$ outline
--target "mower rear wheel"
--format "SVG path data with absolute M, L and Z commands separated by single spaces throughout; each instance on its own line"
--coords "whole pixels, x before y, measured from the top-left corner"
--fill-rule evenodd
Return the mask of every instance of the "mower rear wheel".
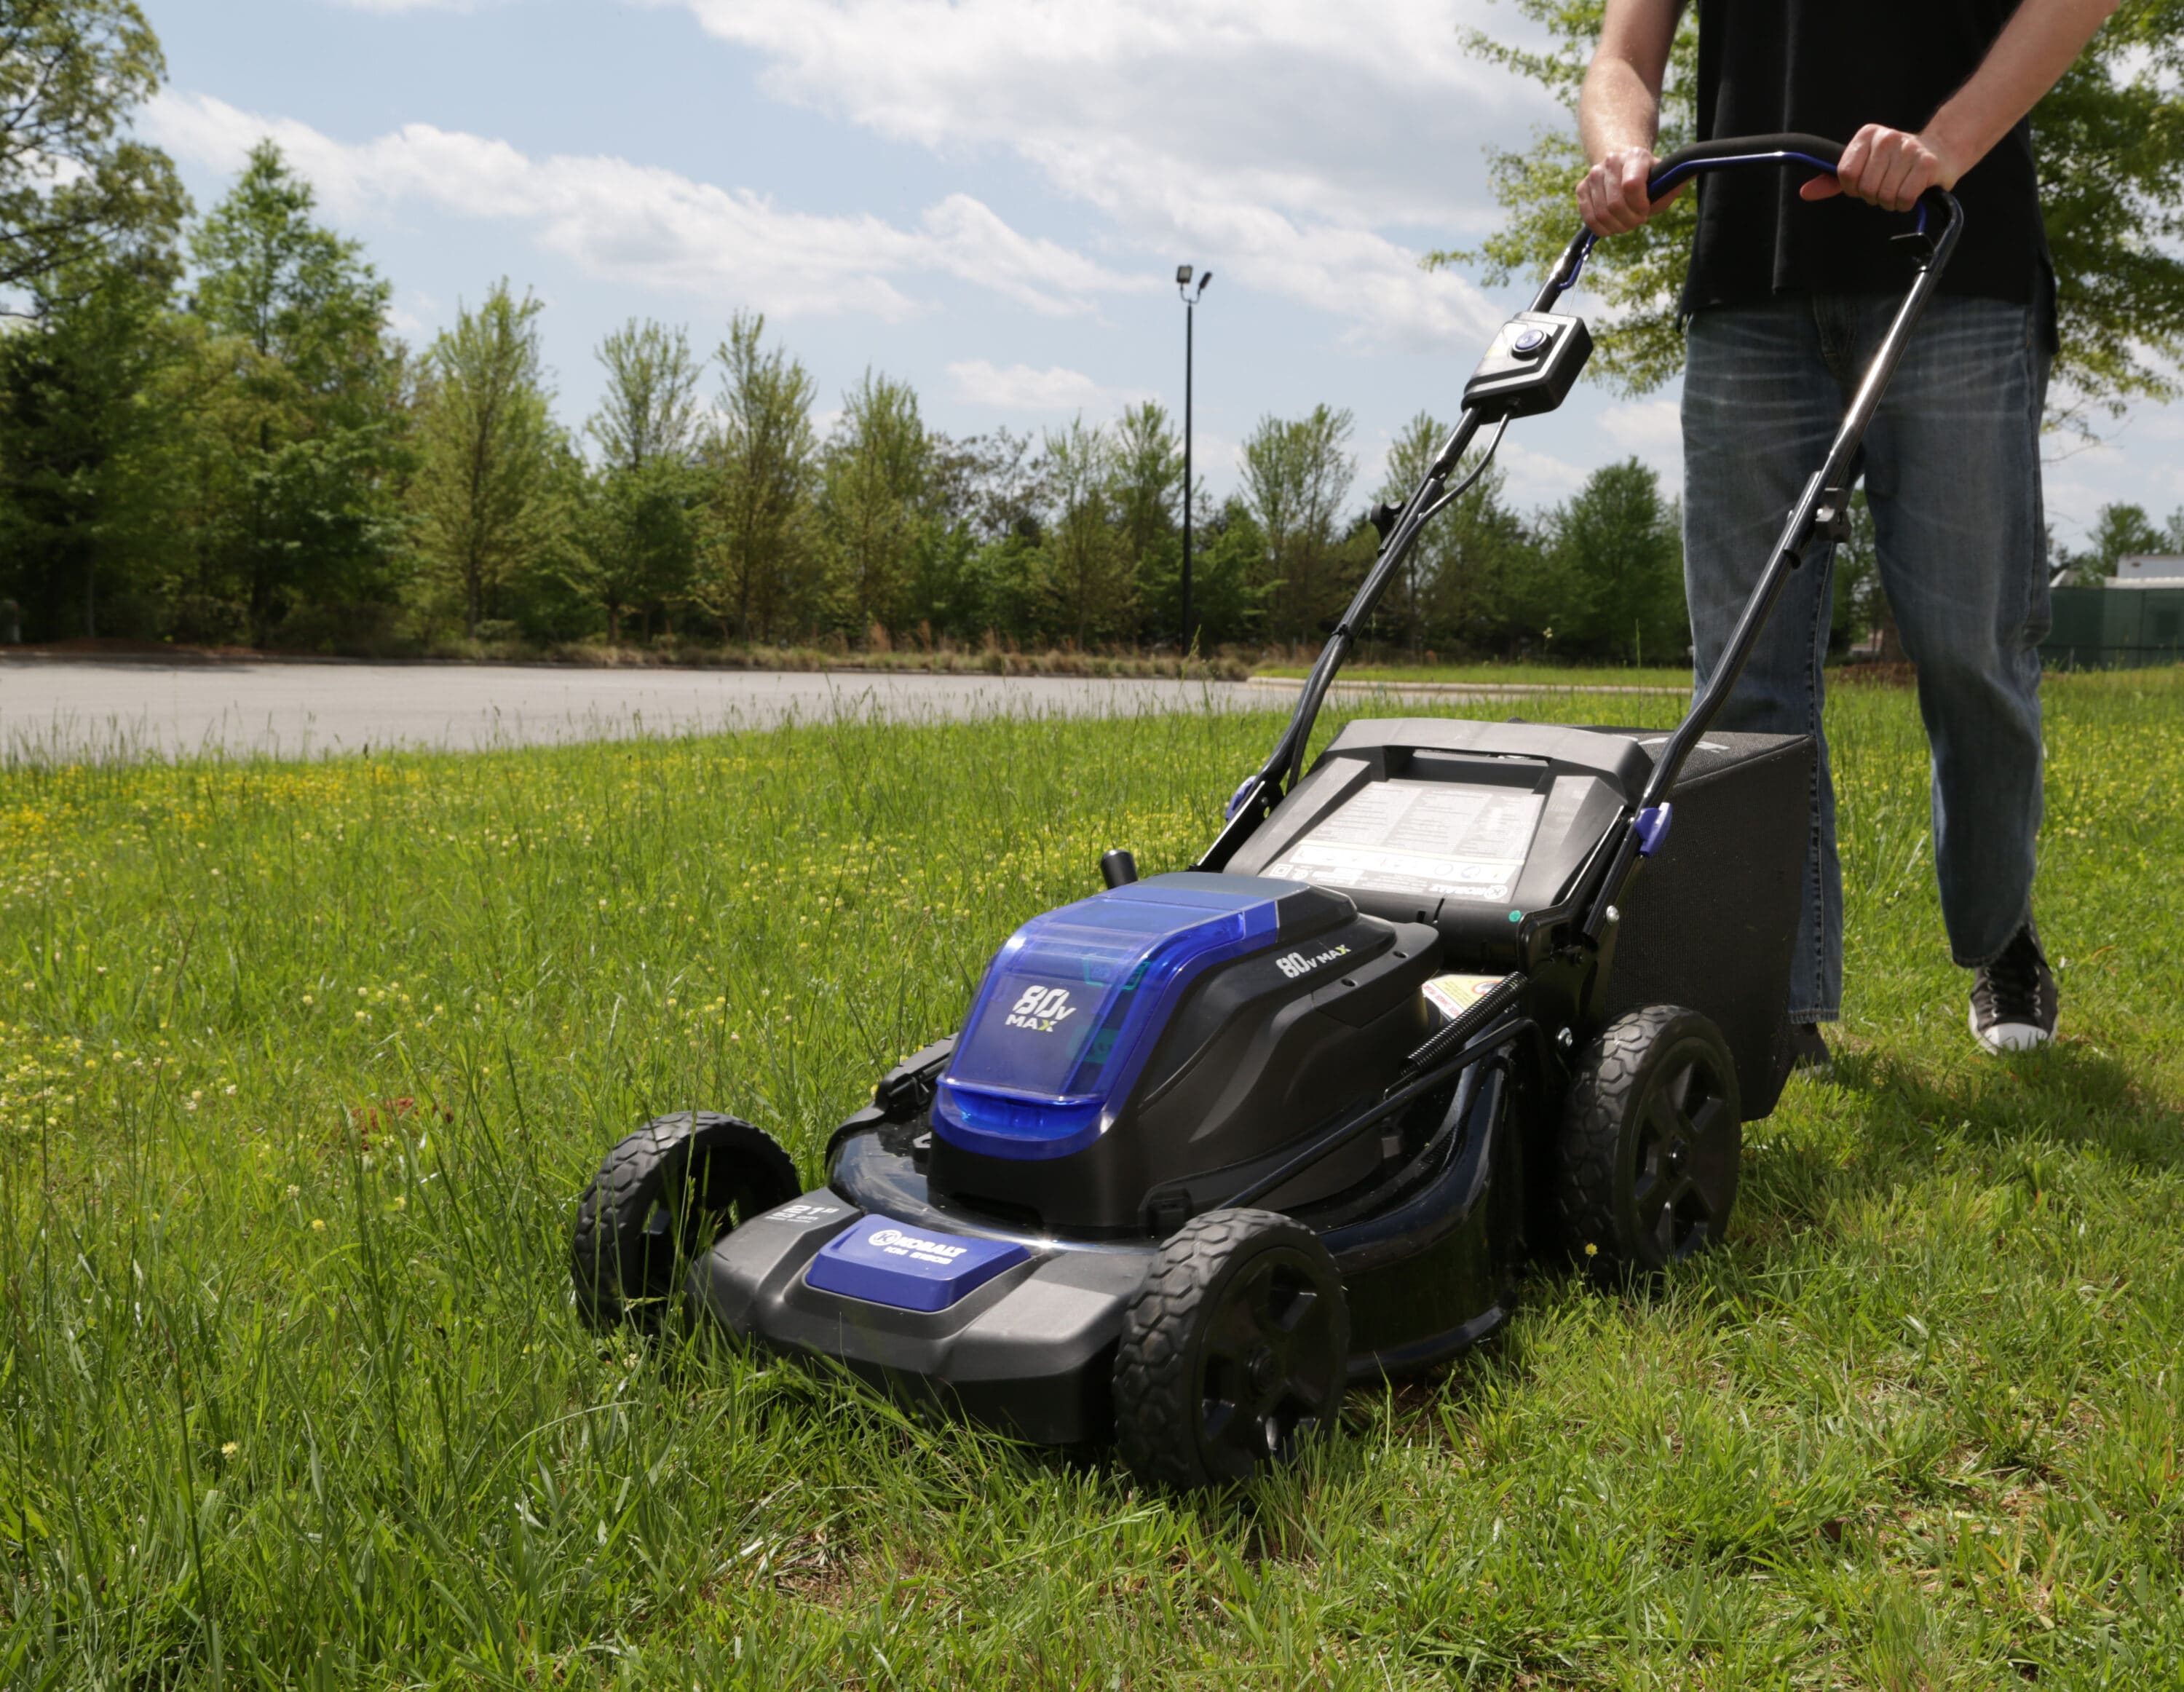
M 577 1310 L 589 1326 L 602 1330 L 626 1322 L 650 1331 L 658 1328 L 687 1263 L 743 1222 L 795 1198 L 803 1190 L 793 1160 L 772 1137 L 748 1122 L 716 1113 L 685 1112 L 653 1120 L 612 1148 L 579 1200 L 571 1237 L 571 1274 Z
M 1602 1031 L 1580 1057 L 1562 1120 L 1556 1177 L 1557 1206 L 1565 1242 L 1597 1274 L 1657 1271 L 1719 1242 L 1724 1235 L 1736 1198 L 1741 1146 L 1741 1120 L 1735 1065 L 1718 1027 L 1701 1013 L 1674 1006 L 1650 1006 L 1624 1014 Z
M 1292 1456 L 1302 1441 L 1334 1422 L 1346 1375 L 1350 1322 L 1339 1272 L 1318 1234 L 1291 1218 L 1272 1211 L 1239 1209 L 1212 1211 L 1191 1220 L 1165 1242 L 1145 1283 L 1126 1311 L 1114 1374 L 1117 1444 L 1127 1466 L 1147 1484 L 1186 1489 L 1243 1480 Z

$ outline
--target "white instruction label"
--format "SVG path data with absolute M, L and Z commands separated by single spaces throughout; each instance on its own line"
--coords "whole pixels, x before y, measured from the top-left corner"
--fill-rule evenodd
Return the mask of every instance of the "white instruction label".
M 1390 891 L 1499 902 L 1510 898 L 1543 809 L 1543 795 L 1513 788 L 1484 785 L 1391 781 L 1368 784 L 1262 872 L 1268 876 L 1351 889 Z

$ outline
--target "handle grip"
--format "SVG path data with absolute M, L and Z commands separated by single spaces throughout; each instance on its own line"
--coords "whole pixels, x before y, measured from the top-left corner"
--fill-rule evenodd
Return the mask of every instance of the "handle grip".
M 1717 170 L 1755 165 L 1800 165 L 1832 175 L 1840 162 L 1844 145 L 1810 133 L 1787 132 L 1769 135 L 1716 138 L 1683 147 L 1661 159 L 1648 182 L 1648 197 L 1657 202 L 1688 177 Z M 1946 220 L 1954 203 L 1947 192 L 1935 187 L 1922 193 L 1917 206 L 1918 228 L 1924 234 L 1930 216 Z
M 1841 160 L 1843 145 L 1810 133 L 1787 132 L 1770 135 L 1724 137 L 1688 145 L 1657 161 L 1656 172 L 1649 182 L 1649 193 L 1656 199 L 1681 181 L 1702 170 L 1747 164 L 1802 164 L 1831 173 Z

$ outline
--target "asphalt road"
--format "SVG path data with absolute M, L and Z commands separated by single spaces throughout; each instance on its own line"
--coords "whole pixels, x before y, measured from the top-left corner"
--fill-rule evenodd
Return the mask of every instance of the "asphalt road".
M 42 761 L 221 753 L 302 758 L 390 746 L 469 749 L 649 734 L 682 734 L 875 714 L 894 720 L 958 718 L 997 713 L 1125 714 L 1181 709 L 1279 707 L 1291 695 L 1234 683 L 855 672 L 789 673 L 536 666 L 17 660 L 0 662 L 0 756 Z
M 790 721 L 878 715 L 892 721 L 956 719 L 993 714 L 1132 715 L 1149 711 L 1217 709 L 1287 710 L 1301 684 L 1268 677 L 1249 683 L 835 671 L 818 673 L 430 664 L 279 663 L 0 657 L 0 760 L 44 762 L 214 754 L 300 758 L 392 747 L 464 750 L 599 738 L 763 728 Z M 1505 684 L 1374 683 L 1337 686 L 1337 695 L 1401 715 L 1422 704 L 1482 706 L 1544 690 Z M 1680 693 L 1680 688 L 1584 687 L 1557 692 Z

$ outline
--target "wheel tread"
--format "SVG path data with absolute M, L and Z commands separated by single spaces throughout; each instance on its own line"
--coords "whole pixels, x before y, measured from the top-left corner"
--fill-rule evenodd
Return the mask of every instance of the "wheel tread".
M 1190 1327 L 1234 1250 L 1250 1241 L 1271 1238 L 1324 1257 L 1325 1246 L 1312 1230 L 1287 1216 L 1268 1211 L 1242 1209 L 1212 1211 L 1192 1219 L 1166 1240 L 1144 1283 L 1127 1307 L 1113 1376 L 1118 1449 L 1128 1467 L 1146 1484 L 1182 1491 L 1209 1483 L 1198 1449 Z

